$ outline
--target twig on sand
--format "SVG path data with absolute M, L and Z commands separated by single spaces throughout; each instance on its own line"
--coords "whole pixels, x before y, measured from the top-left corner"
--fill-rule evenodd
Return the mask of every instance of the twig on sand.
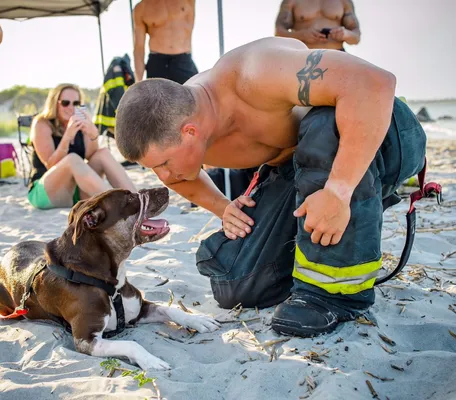
M 394 378 L 386 378 L 377 376 L 367 371 L 364 371 L 365 374 L 374 378 L 377 379 L 381 380 L 382 382 L 389 381 L 394 381 Z
M 372 326 L 376 326 L 376 323 L 370 320 L 363 316 L 358 316 L 355 321 L 360 324 L 362 324 Z
M 170 294 L 170 298 L 168 302 L 168 306 L 171 306 L 173 304 L 174 298 L 174 294 L 172 290 L 170 289 L 168 289 L 168 291 Z
M 390 354 L 394 354 L 397 352 L 395 351 L 390 349 L 386 346 L 385 346 L 382 344 L 379 345 L 384 349 L 384 351 Z
M 158 387 L 155 382 L 155 381 L 156 380 L 152 381 L 152 385 L 153 385 L 157 395 L 156 396 L 157 399 L 160 400 L 162 399 L 159 388 Z
M 456 254 L 456 251 L 452 251 L 454 252 L 442 253 L 441 253 L 443 257 L 440 261 L 442 262 Z
M 238 308 L 243 306 L 241 305 L 243 304 L 239 303 L 233 307 L 228 313 L 228 314 L 233 312 L 237 312 Z
M 166 279 L 154 286 L 158 287 L 161 286 L 162 286 L 169 282 L 169 280 L 167 277 Z
M 394 341 L 386 336 L 379 333 L 380 334 L 378 334 L 381 339 L 385 342 L 392 346 L 394 346 L 397 344 Z
M 238 318 L 241 313 L 243 312 L 243 308 L 241 304 L 238 309 L 235 312 L 234 317 L 237 318 Z
M 165 338 L 182 343 L 184 343 L 184 341 L 178 338 L 173 337 L 168 334 L 164 332 L 158 331 L 155 332 L 155 333 Z
M 181 300 L 178 300 L 178 304 L 180 307 L 184 312 L 192 314 L 192 311 L 186 308 L 186 307 Z
M 371 393 L 373 398 L 378 398 L 378 394 L 377 393 L 373 387 L 373 386 L 369 380 L 366 380 L 366 383 Z
M 252 332 L 244 321 L 241 322 L 251 336 L 253 341 L 260 346 L 257 346 L 261 348 L 264 350 L 263 346 L 261 344 L 254 333 Z
M 453 331 L 449 330 L 450 335 L 453 336 L 456 340 L 456 335 Z
M 417 228 L 416 231 L 418 233 L 429 232 L 433 232 L 438 233 L 442 231 L 455 231 L 456 229 L 456 227 L 452 226 L 448 226 L 450 227 L 434 228 Z
M 256 347 L 268 347 L 277 345 L 277 344 L 286 342 L 290 340 L 292 338 L 284 338 L 280 339 L 272 340 L 261 343 L 255 344 Z
M 217 321 L 222 324 L 229 323 L 236 323 L 249 322 L 258 320 L 262 319 L 259 317 L 248 318 L 250 319 L 239 320 L 235 319 L 229 320 Z

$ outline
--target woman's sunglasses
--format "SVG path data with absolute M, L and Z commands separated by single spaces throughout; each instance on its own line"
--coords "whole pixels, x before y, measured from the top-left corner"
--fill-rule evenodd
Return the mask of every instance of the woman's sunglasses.
M 69 100 L 59 100 L 59 104 L 60 104 L 64 107 L 68 107 L 71 103 L 71 101 Z M 73 101 L 72 104 L 75 107 L 77 107 L 81 105 L 81 102 L 79 101 Z

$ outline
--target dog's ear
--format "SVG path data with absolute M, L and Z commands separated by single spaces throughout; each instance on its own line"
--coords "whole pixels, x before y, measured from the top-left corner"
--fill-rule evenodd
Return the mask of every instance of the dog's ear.
M 84 229 L 92 230 L 99 226 L 103 222 L 105 218 L 105 211 L 99 206 L 96 205 L 92 208 L 81 207 L 76 210 L 74 218 L 74 231 L 72 239 L 75 246 L 77 239 L 81 236 Z
M 75 220 L 76 216 L 78 212 L 81 208 L 86 202 L 88 200 L 80 200 L 73 206 L 68 217 L 68 225 L 71 225 Z

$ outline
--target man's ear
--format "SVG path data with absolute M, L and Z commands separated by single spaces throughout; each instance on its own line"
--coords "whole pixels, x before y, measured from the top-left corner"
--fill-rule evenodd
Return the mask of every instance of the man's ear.
M 95 206 L 89 209 L 83 209 L 86 207 L 80 207 L 74 218 L 74 231 L 72 240 L 75 246 L 77 240 L 82 234 L 84 229 L 91 230 L 96 228 L 104 221 L 105 217 L 105 212 L 100 206 Z

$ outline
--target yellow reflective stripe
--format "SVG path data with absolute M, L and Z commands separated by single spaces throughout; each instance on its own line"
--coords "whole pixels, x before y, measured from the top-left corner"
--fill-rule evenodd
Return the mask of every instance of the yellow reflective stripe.
M 310 278 L 306 276 L 302 273 L 298 271 L 295 266 L 293 273 L 293 277 L 305 282 L 321 288 L 327 292 L 331 294 L 355 294 L 367 289 L 369 289 L 373 287 L 376 278 L 372 278 L 368 280 L 361 284 L 353 284 L 331 283 L 322 283 Z
M 352 266 L 347 266 L 342 268 L 338 267 L 334 267 L 309 261 L 299 248 L 300 247 L 296 246 L 295 257 L 296 261 L 303 267 L 322 274 L 329 276 L 333 278 L 339 278 L 356 277 L 369 274 L 380 269 L 382 265 L 382 259 L 380 258 L 379 260 L 361 264 Z
M 94 124 L 99 125 L 101 124 L 110 127 L 115 127 L 115 118 L 113 117 L 109 117 L 99 114 L 95 116 Z
M 341 268 L 312 262 L 307 259 L 298 246 L 296 246 L 295 259 L 295 265 L 293 273 L 293 277 L 305 282 L 321 288 L 332 294 L 340 293 L 345 294 L 354 294 L 373 287 L 378 271 L 382 265 L 382 259 L 357 265 L 344 267 Z M 316 278 L 320 275 L 319 280 Z
M 122 77 L 118 77 L 109 80 L 104 83 L 103 88 L 105 92 L 107 92 L 111 89 L 118 87 L 123 87 L 125 91 L 127 88 L 126 84 L 125 86 L 124 78 Z

